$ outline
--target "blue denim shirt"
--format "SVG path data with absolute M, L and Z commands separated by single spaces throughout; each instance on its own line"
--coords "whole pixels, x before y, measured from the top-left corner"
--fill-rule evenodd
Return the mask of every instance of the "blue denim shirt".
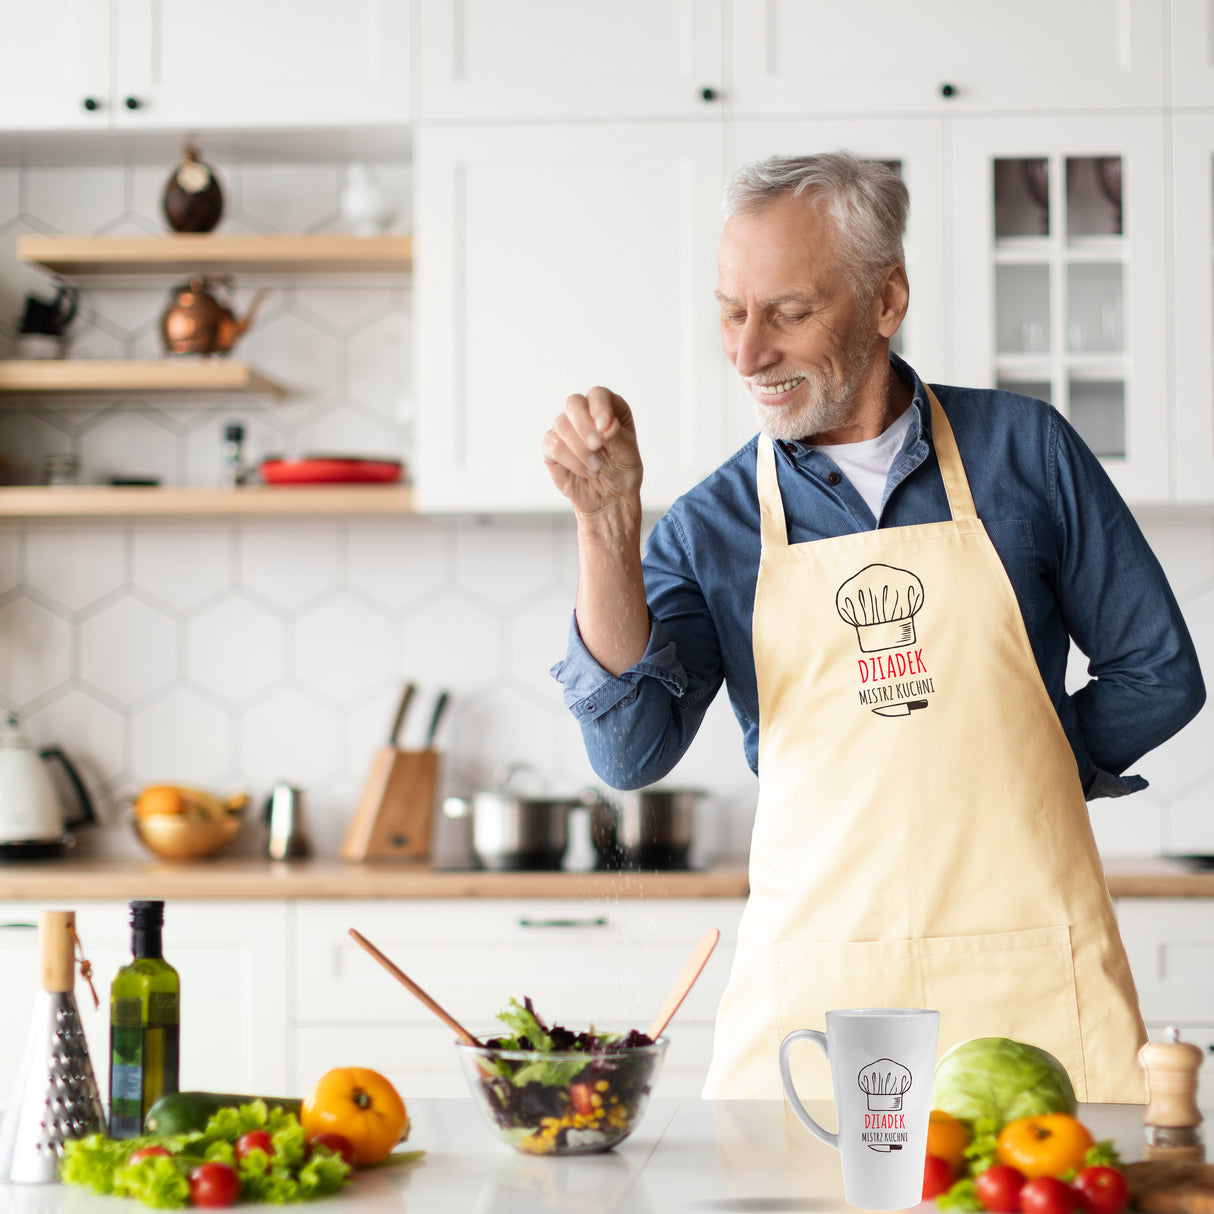
M 1202 707 L 1205 694 L 1194 645 L 1162 569 L 1125 504 L 1093 454 L 1056 410 L 1037 400 L 1007 392 L 932 385 L 954 431 L 976 507 L 1014 588 L 1042 677 L 1070 742 L 1088 798 L 1129 793 L 1147 786 L 1139 776 L 1121 777 L 1127 768 L 1186 724 Z M 552 668 L 581 727 L 590 762 L 601 779 L 614 788 L 640 788 L 663 778 L 686 752 L 710 702 L 724 683 L 743 733 L 748 765 L 758 772 L 758 697 L 750 631 L 761 544 L 756 479 L 756 438 L 675 503 L 651 531 L 643 562 L 651 629 L 646 652 L 636 665 L 614 678 L 593 660 L 572 623 L 566 657 Z M 792 544 L 867 530 L 946 520 L 950 514 L 931 439 L 930 410 L 923 385 L 909 365 L 891 353 L 892 367 L 914 389 L 912 422 L 888 476 L 879 520 L 826 454 L 799 443 L 777 443 L 777 472 Z M 1070 696 L 1064 687 L 1071 638 L 1089 661 L 1090 681 Z

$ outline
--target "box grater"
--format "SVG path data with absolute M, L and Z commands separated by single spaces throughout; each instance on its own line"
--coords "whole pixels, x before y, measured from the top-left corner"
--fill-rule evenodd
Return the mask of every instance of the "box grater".
M 105 1130 L 105 1119 L 75 997 L 75 913 L 70 911 L 45 911 L 40 918 L 41 990 L 37 993 L 25 1050 L 0 1133 L 0 1180 L 21 1183 L 47 1183 L 57 1181 L 64 1141 Z

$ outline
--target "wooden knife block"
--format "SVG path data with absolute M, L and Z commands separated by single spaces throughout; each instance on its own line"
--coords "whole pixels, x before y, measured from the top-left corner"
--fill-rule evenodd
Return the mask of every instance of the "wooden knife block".
M 393 858 L 418 861 L 429 858 L 439 759 L 437 750 L 402 750 L 392 745 L 380 749 L 374 757 L 359 802 L 344 839 L 340 854 L 348 861 Z

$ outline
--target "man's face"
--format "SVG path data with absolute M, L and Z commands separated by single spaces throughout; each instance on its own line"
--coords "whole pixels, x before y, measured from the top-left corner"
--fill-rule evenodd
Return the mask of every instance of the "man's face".
M 760 429 L 774 439 L 790 440 L 835 433 L 850 420 L 861 385 L 885 362 L 871 302 L 856 299 L 836 256 L 834 229 L 823 208 L 786 194 L 759 212 L 732 216 L 726 222 L 720 239 L 718 298 L 721 304 L 721 329 L 724 348 L 752 397 Z

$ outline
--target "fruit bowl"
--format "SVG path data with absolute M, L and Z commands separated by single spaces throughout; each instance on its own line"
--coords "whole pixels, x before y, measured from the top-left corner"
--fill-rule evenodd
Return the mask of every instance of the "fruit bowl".
M 145 847 L 159 858 L 175 861 L 197 859 L 216 854 L 230 843 L 240 828 L 240 817 L 232 814 L 219 820 L 181 814 L 159 814 L 133 818 L 134 829 Z
M 640 1122 L 668 1044 L 666 1037 L 650 1044 L 612 1051 L 561 1053 L 503 1049 L 456 1044 L 464 1074 L 475 1101 L 486 1122 L 502 1141 L 526 1154 L 575 1155 L 608 1151 L 629 1136 Z M 539 1082 L 559 1076 L 561 1082 Z

